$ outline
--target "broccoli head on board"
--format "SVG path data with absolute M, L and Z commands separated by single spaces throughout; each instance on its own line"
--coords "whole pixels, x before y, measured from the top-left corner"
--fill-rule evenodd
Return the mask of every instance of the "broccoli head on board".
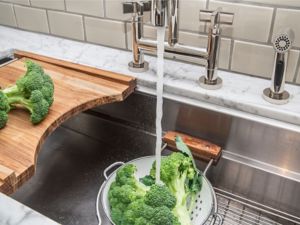
M 0 124 L 0 128 L 4 127 L 8 119 L 7 113 L 13 108 L 23 108 L 28 110 L 31 114 L 30 119 L 33 124 L 38 124 L 48 115 L 49 109 L 53 102 L 54 88 L 54 84 L 50 76 L 46 74 L 41 66 L 36 63 L 32 61 L 26 61 L 25 64 L 27 70 L 25 74 L 17 80 L 15 84 L 0 91 L 0 111 L 1 113 L 0 118 L 1 122 Z

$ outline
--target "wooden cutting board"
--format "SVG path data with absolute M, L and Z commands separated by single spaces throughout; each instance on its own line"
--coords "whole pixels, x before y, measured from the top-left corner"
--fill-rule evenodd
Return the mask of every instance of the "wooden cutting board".
M 8 194 L 12 193 L 26 181 L 34 175 L 39 150 L 47 136 L 57 128 L 62 123 L 69 118 L 83 111 L 94 107 L 100 105 L 124 100 L 127 96 L 133 92 L 136 85 L 136 80 L 131 77 L 102 70 L 76 64 L 64 61 L 42 56 L 27 52 L 16 51 L 15 56 L 17 60 L 3 67 L 0 67 L 0 87 L 6 87 L 15 83 L 16 80 L 25 73 L 26 69 L 24 65 L 25 60 L 30 59 L 37 62 L 44 68 L 45 72 L 51 76 L 55 85 L 54 102 L 46 119 L 38 125 L 32 125 L 29 119 L 29 113 L 22 110 L 14 110 L 9 113 L 9 120 L 6 127 L 0 130 L 0 192 Z

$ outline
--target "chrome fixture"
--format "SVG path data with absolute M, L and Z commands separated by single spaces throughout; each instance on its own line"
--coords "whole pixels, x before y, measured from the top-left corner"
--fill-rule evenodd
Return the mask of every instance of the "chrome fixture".
M 123 13 L 133 13 L 132 20 L 132 42 L 133 60 L 129 64 L 129 70 L 136 72 L 143 72 L 148 70 L 148 63 L 144 59 L 144 51 L 156 52 L 157 48 L 157 41 L 155 40 L 147 39 L 143 37 L 143 12 L 151 10 L 151 19 L 154 26 L 168 26 L 168 42 L 165 42 L 165 53 L 176 56 L 183 56 L 195 59 L 202 59 L 206 61 L 206 74 L 200 78 L 200 86 L 207 89 L 219 89 L 222 85 L 222 81 L 217 74 L 220 43 L 221 24 L 233 25 L 234 13 L 221 12 L 221 7 L 214 11 L 206 10 L 200 10 L 200 21 L 210 23 L 208 30 L 208 40 L 206 49 L 182 45 L 178 43 L 179 32 L 178 31 L 178 18 L 179 0 L 151 0 L 153 1 L 139 2 L 131 2 L 123 3 Z
M 271 88 L 266 88 L 263 92 L 263 96 L 265 100 L 271 103 L 276 104 L 286 104 L 288 101 L 290 96 L 288 92 L 284 90 L 288 59 L 288 54 L 294 40 L 294 31 L 288 28 L 274 36 L 273 41 L 273 46 L 275 50 L 275 56 L 274 63 L 273 72 L 271 80 Z

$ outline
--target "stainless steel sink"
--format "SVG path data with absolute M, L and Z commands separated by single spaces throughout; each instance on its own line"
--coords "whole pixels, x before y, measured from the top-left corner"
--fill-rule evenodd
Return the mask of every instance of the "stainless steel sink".
M 175 130 L 206 139 L 221 145 L 225 149 L 222 158 L 209 173 L 209 177 L 216 189 L 219 201 L 219 210 L 225 217 L 224 224 L 300 224 L 300 137 L 299 133 L 252 120 L 248 120 L 204 109 L 195 105 L 191 105 L 166 98 L 164 106 L 164 117 L 163 126 L 164 130 Z M 100 107 L 81 114 L 68 121 L 59 128 L 47 139 L 39 156 L 36 174 L 32 179 L 18 190 L 12 197 L 62 224 L 78 224 L 89 225 L 98 224 L 96 217 L 95 206 L 97 192 L 104 179 L 102 172 L 107 166 L 116 161 L 127 161 L 142 156 L 154 154 L 155 138 L 154 134 L 155 124 L 155 97 L 136 92 L 124 102 Z M 199 167 L 205 166 L 199 161 Z

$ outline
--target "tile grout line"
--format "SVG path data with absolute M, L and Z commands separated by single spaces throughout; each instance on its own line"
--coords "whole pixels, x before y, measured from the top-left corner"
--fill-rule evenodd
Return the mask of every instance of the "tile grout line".
M 18 21 L 15 10 L 15 6 L 16 5 L 12 4 L 13 11 L 16 24 L 16 28 L 17 26 L 19 29 L 19 25 Z
M 272 40 L 274 29 L 276 16 L 277 14 L 277 9 L 276 6 L 273 10 L 272 21 L 271 20 L 271 25 L 269 33 L 268 41 L 267 42 L 268 44 L 272 44 Z
M 296 84 L 299 72 L 300 72 L 300 54 L 298 54 L 298 59 L 295 72 L 294 77 L 292 81 L 295 85 Z
M 125 38 L 125 46 L 127 50 L 129 50 L 128 47 L 128 34 L 127 23 L 125 20 L 124 24 Z
M 67 5 L 66 0 L 64 0 L 64 10 L 66 13 L 67 9 Z
M 228 69 L 231 70 L 232 68 L 232 64 L 233 54 L 233 50 L 235 42 L 234 39 L 231 39 L 230 53 L 229 58 L 229 62 Z
M 83 26 L 84 40 L 86 43 L 87 41 L 86 27 L 86 20 L 85 16 L 82 16 Z
M 46 8 L 46 14 L 47 20 L 48 30 L 50 34 L 52 33 L 50 25 L 49 14 L 48 15 L 48 11 Z
M 106 11 L 106 0 L 102 0 L 103 4 L 103 17 L 106 18 L 107 18 Z

